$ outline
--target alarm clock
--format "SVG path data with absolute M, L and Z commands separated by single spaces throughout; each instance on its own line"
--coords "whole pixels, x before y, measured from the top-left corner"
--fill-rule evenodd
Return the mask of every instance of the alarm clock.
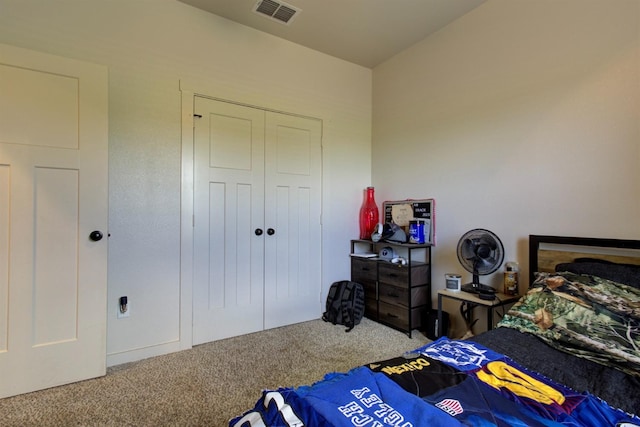
M 457 292 L 461 290 L 461 275 L 457 274 L 445 274 L 445 278 L 446 290 L 453 291 Z

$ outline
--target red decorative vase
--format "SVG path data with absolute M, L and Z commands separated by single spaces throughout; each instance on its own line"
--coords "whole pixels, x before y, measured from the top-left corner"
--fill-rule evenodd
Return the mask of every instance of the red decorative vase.
M 379 222 L 379 211 L 374 196 L 374 187 L 367 187 L 364 201 L 360 210 L 359 222 L 360 230 L 360 239 L 370 239 L 373 232 L 376 226 Z

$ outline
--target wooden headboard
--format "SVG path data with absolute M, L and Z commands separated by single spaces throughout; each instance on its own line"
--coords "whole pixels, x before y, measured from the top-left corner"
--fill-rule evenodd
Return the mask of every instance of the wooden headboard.
M 640 240 L 612 239 L 554 236 L 529 235 L 529 282 L 533 284 L 535 272 L 554 272 L 556 264 L 573 261 L 577 258 L 587 257 L 601 259 L 619 263 L 633 264 L 640 265 Z

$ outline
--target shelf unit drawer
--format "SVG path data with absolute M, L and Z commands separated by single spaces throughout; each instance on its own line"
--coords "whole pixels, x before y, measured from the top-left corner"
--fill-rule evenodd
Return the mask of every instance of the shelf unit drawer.
M 406 330 L 409 326 L 409 316 L 411 316 L 411 324 L 413 328 L 420 328 L 422 325 L 422 314 L 425 312 L 419 308 L 415 308 L 408 310 L 407 308 L 385 303 L 380 300 L 378 310 L 378 321 L 391 325 L 402 330 Z
M 377 261 L 364 259 L 352 258 L 351 263 L 351 274 L 352 280 L 357 282 L 362 281 L 371 280 L 375 282 L 377 279 Z
M 401 306 L 405 310 L 409 307 L 408 302 L 409 290 L 406 286 L 402 287 L 395 286 L 382 283 L 379 282 L 378 295 L 379 300 L 389 304 Z M 427 302 L 427 292 L 431 290 L 426 285 L 421 287 L 416 287 L 411 289 L 411 306 L 414 307 L 425 305 Z
M 378 268 L 378 280 L 385 283 L 399 286 L 408 287 L 409 268 L 394 264 L 385 262 L 380 262 Z
M 396 306 L 398 305 L 389 304 L 379 301 L 378 316 L 379 314 L 379 321 L 390 324 L 398 328 L 404 329 L 408 328 L 408 310 L 404 307 Z
M 401 266 L 391 263 L 381 262 L 378 268 L 379 273 L 378 281 L 405 287 L 410 286 L 419 286 L 431 283 L 430 282 L 430 276 L 429 265 L 425 264 L 418 266 L 409 267 L 407 266 Z
M 389 304 L 403 306 L 406 310 L 408 298 L 408 289 L 405 287 L 400 287 L 379 283 L 379 289 L 378 294 L 379 300 Z

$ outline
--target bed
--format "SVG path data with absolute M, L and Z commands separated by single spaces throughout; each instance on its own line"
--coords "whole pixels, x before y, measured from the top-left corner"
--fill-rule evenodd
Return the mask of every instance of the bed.
M 494 329 L 466 340 L 457 340 L 444 337 L 397 358 L 374 362 L 343 373 L 328 373 L 323 380 L 308 386 L 264 391 L 253 408 L 230 421 L 229 427 L 270 426 L 453 426 L 458 425 L 503 426 L 629 426 L 640 425 L 640 333 L 640 241 L 629 240 L 530 235 L 529 240 L 530 287 Z

